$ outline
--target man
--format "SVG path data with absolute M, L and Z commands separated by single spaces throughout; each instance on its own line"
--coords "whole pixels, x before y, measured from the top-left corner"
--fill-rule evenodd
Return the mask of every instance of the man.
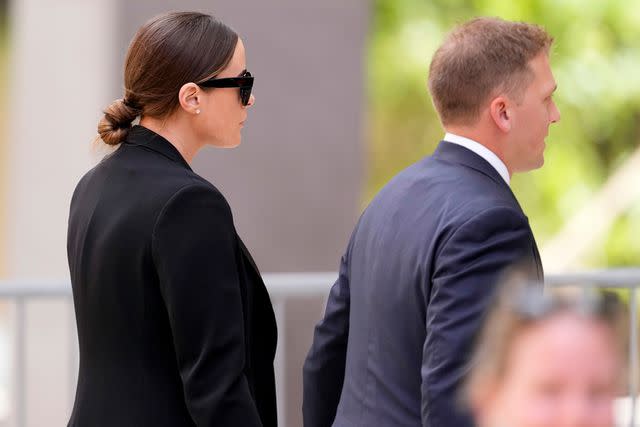
M 468 412 L 459 406 L 458 388 L 465 373 L 473 340 L 493 294 L 494 285 L 501 270 L 515 263 L 523 263 L 534 279 L 543 280 L 543 272 L 536 244 L 526 217 L 510 189 L 510 175 L 542 167 L 547 129 L 561 117 L 551 97 L 556 86 L 549 64 L 549 52 L 553 39 L 540 27 L 493 18 L 477 18 L 454 29 L 433 57 L 429 74 L 429 88 L 446 134 L 433 155 L 407 168 L 389 182 L 374 199 L 359 220 L 341 262 L 339 276 L 330 293 L 324 318 L 316 328 L 313 343 L 304 367 L 303 413 L 306 427 L 348 427 L 395 426 L 464 427 L 473 425 Z

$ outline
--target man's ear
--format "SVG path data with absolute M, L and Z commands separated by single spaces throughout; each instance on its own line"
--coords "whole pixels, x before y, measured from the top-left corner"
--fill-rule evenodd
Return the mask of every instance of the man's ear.
M 502 132 L 507 133 L 511 130 L 512 124 L 512 120 L 509 100 L 503 96 L 500 96 L 493 99 L 490 104 L 489 108 L 491 117 L 496 125 Z
M 180 107 L 186 112 L 192 114 L 199 114 L 201 105 L 200 104 L 200 99 L 202 92 L 201 88 L 194 83 L 185 83 L 180 89 L 178 95 Z

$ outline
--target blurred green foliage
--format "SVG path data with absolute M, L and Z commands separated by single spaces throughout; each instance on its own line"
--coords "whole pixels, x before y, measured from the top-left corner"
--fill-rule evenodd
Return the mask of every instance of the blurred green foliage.
M 640 144 L 640 0 L 518 0 L 510 2 L 499 0 L 374 0 L 374 17 L 368 61 L 368 130 L 369 168 L 365 203 L 398 171 L 433 151 L 444 133 L 431 103 L 426 84 L 430 58 L 448 31 L 455 25 L 476 16 L 498 16 L 505 19 L 532 22 L 542 25 L 555 39 L 552 57 L 552 68 L 559 87 L 554 98 L 562 114 L 561 122 L 553 126 L 547 139 L 546 162 L 541 170 L 515 176 L 512 187 L 530 219 L 533 230 L 541 246 L 598 191 L 608 177 Z M 617 220 L 607 236 L 585 261 L 589 267 L 614 267 L 640 264 L 640 200 L 627 213 Z M 629 186 L 638 186 L 640 182 L 630 182 Z

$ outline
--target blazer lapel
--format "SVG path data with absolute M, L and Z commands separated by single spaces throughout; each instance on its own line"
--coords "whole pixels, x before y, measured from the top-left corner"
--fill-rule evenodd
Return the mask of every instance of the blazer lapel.
M 182 165 L 189 170 L 193 170 L 173 144 L 158 134 L 140 125 L 136 125 L 131 128 L 124 143 L 126 144 L 140 146 L 158 153 Z

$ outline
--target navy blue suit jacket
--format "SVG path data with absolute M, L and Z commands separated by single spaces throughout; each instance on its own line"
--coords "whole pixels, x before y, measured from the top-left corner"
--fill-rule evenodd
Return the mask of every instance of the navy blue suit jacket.
M 342 259 L 338 278 L 330 293 L 324 318 L 316 327 L 313 343 L 304 366 L 303 414 L 305 427 L 358 427 L 385 426 L 464 427 L 474 425 L 468 413 L 460 406 L 459 387 L 468 367 L 473 341 L 492 298 L 497 278 L 504 268 L 516 263 L 523 264 L 534 278 L 543 281 L 543 272 L 536 244 L 527 219 L 508 185 L 488 162 L 468 149 L 448 142 L 441 142 L 434 154 L 402 171 L 383 188 L 361 216 Z

